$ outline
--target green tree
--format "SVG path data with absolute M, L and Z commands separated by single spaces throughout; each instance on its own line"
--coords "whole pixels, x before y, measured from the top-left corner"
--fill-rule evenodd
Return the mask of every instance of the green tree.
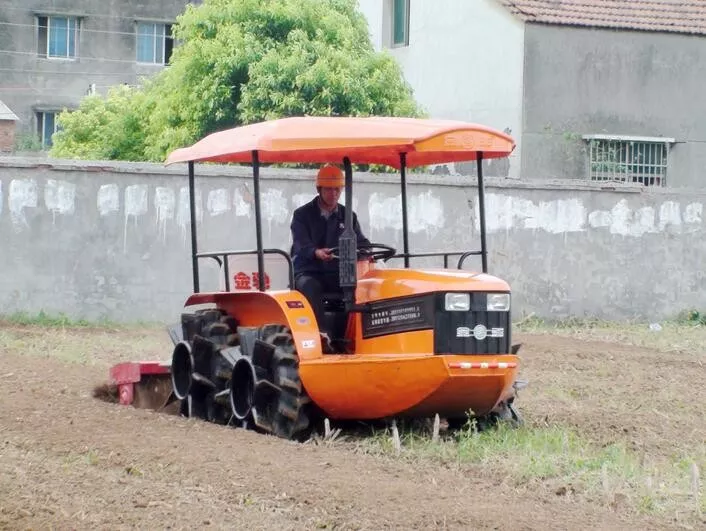
M 151 107 L 144 92 L 127 86 L 117 86 L 110 89 L 105 98 L 94 94 L 83 99 L 79 109 L 71 112 L 65 110 L 58 116 L 61 129 L 52 136 L 53 145 L 51 152 L 52 156 L 63 158 L 144 160 L 145 131 L 146 123 L 144 119 Z
M 419 116 L 420 112 L 395 60 L 387 52 L 375 52 L 369 40 L 367 22 L 359 11 L 355 0 L 206 0 L 199 7 L 188 6 L 173 28 L 178 43 L 169 66 L 138 90 L 123 89 L 109 93 L 106 98 L 90 97 L 75 112 L 62 114 L 59 121 L 64 130 L 54 137 L 53 155 L 68 157 L 96 157 L 138 160 L 162 160 L 170 150 L 193 142 L 208 133 L 234 126 L 287 116 L 315 115 L 320 116 Z

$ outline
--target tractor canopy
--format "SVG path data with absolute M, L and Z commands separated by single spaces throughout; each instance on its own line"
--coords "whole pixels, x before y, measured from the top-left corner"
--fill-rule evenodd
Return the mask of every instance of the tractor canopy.
M 482 125 L 447 120 L 377 117 L 292 117 L 243 126 L 211 134 L 189 147 L 177 149 L 169 154 L 165 164 L 200 161 L 252 163 L 252 153 L 257 151 L 259 163 L 341 163 L 346 156 L 353 164 L 383 164 L 398 169 L 402 166 L 400 155 L 405 154 L 407 167 L 453 162 L 477 160 L 479 152 L 484 159 L 508 157 L 515 148 L 514 140 L 506 134 Z
M 481 250 L 468 252 L 434 253 L 430 255 L 444 257 L 445 265 L 450 256 L 459 256 L 459 268 L 466 256 L 477 255 L 481 256 L 483 273 L 487 273 L 487 256 L 485 230 L 484 191 L 482 165 L 483 159 L 508 157 L 515 148 L 514 140 L 509 135 L 486 126 L 458 121 L 387 117 L 290 117 L 241 126 L 210 134 L 191 146 L 174 150 L 167 156 L 166 165 L 187 161 L 189 169 L 191 233 L 194 292 L 199 293 L 198 258 L 213 258 L 222 263 L 231 255 L 245 254 L 258 255 L 258 290 L 266 291 L 264 261 L 265 254 L 287 254 L 277 249 L 263 249 L 259 170 L 262 163 L 342 163 L 345 171 L 346 211 L 345 230 L 339 239 L 339 281 L 346 294 L 347 305 L 352 303 L 352 292 L 356 284 L 356 239 L 352 229 L 353 164 L 378 164 L 399 169 L 401 180 L 403 253 L 394 256 L 403 259 L 405 267 L 409 267 L 409 258 L 422 255 L 410 253 L 407 214 L 406 167 L 465 161 L 477 161 Z M 252 163 L 257 250 L 223 253 L 198 253 L 195 214 L 194 162 L 239 163 Z

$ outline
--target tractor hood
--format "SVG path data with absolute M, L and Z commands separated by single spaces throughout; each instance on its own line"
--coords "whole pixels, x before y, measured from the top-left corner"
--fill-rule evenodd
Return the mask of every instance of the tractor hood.
M 510 287 L 506 282 L 496 277 L 487 274 L 468 271 L 443 269 L 400 269 L 372 269 L 359 278 L 356 291 L 356 302 L 363 303 L 370 301 L 443 291 L 488 292 L 510 292 Z

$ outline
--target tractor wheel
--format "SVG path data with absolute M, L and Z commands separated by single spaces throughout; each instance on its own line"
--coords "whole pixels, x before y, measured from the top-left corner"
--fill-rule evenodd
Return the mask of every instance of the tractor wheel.
M 221 350 L 239 344 L 236 319 L 219 309 L 198 310 L 193 314 L 182 314 L 184 337 L 193 347 L 195 335 L 200 336 L 212 344 L 212 349 L 209 378 L 218 381 L 227 381 L 230 377 L 227 364 L 223 362 L 218 354 Z M 187 417 L 199 417 L 220 424 L 227 424 L 229 417 L 227 403 L 219 404 L 214 397 L 221 388 L 204 396 L 189 396 L 182 401 L 180 407 L 180 414 Z
M 227 314 L 222 310 L 207 310 L 208 314 L 204 315 L 204 325 L 202 329 L 202 336 L 212 342 L 220 350 L 227 347 L 238 345 L 237 322 L 235 318 Z
M 276 436 L 287 439 L 304 440 L 310 435 L 312 427 L 311 417 L 313 413 L 311 401 L 302 385 L 298 370 L 299 362 L 292 336 L 288 328 L 283 326 L 278 326 L 267 330 L 268 334 L 263 340 L 275 347 L 271 364 L 273 383 L 280 391 L 275 405 L 272 409 L 272 431 Z
M 225 345 L 232 346 L 238 344 L 237 331 L 237 320 L 224 311 L 219 309 L 205 309 L 196 311 L 192 314 L 182 314 L 181 318 L 182 322 L 183 335 L 184 341 L 193 342 L 194 336 L 199 335 L 210 340 L 221 347 Z

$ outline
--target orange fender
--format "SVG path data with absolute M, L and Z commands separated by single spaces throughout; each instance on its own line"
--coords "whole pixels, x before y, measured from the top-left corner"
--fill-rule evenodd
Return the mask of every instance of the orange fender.
M 321 338 L 313 311 L 309 303 L 303 295 L 297 291 L 291 290 L 261 292 L 257 291 L 200 293 L 191 295 L 185 303 L 185 307 L 199 304 L 212 303 L 238 320 L 240 326 L 260 327 L 266 324 L 281 324 L 289 327 L 295 343 L 298 356 L 301 361 L 322 358 Z

